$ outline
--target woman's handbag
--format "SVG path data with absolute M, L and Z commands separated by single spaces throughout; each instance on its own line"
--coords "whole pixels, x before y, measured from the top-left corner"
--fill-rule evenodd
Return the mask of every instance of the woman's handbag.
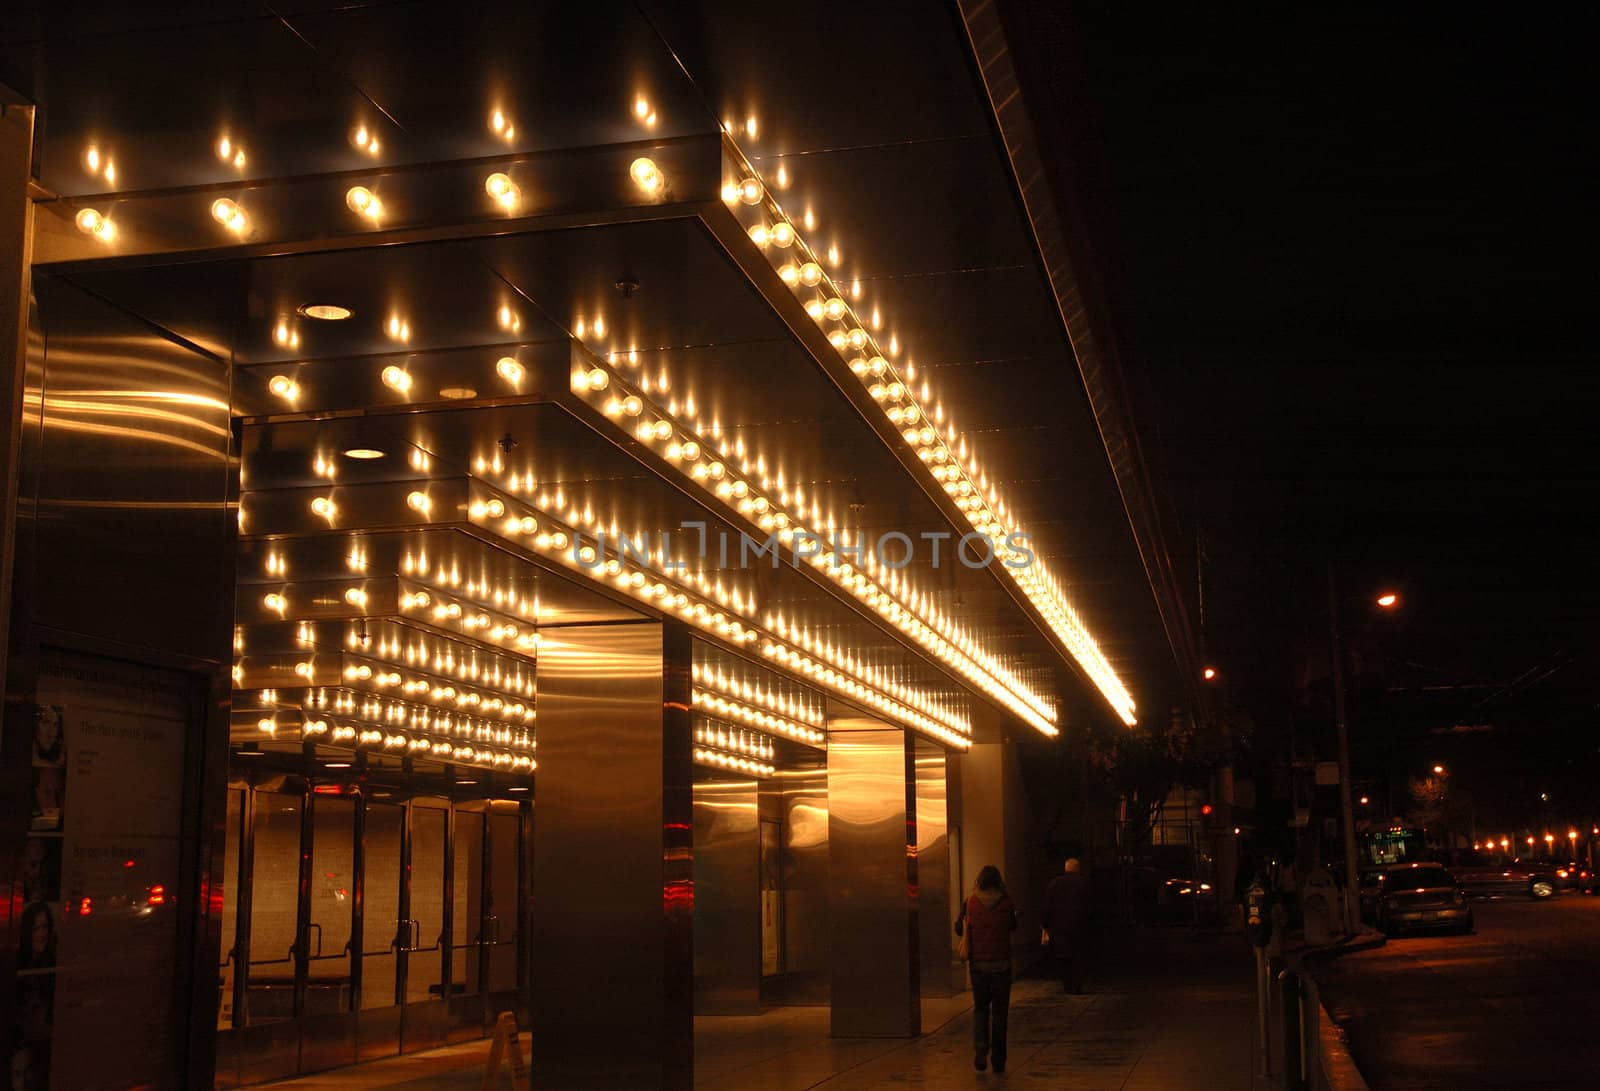
M 955 933 L 960 937 L 956 950 L 957 958 L 962 962 L 968 961 L 970 957 L 970 946 L 967 931 L 964 926 L 966 911 L 964 903 L 961 912 L 954 926 Z

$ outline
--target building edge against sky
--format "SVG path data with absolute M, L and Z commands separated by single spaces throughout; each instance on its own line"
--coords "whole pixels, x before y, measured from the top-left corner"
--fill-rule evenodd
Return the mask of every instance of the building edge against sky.
M 844 60 L 915 42 L 926 70 L 883 81 L 880 109 L 852 112 L 837 88 L 796 110 L 809 31 L 786 31 L 794 62 L 750 64 L 750 49 L 787 25 L 772 14 L 720 21 L 678 8 L 506 13 L 423 4 L 291 16 L 71 29 L 42 14 L 1 54 L 5 93 L 0 269 L 6 343 L 5 692 L 0 850 L 12 888 L 1 968 L 7 1051 L 62 1088 L 118 1078 L 164 1085 L 242 1085 L 482 1036 L 503 1009 L 534 1030 L 536 1079 L 561 1085 L 689 1085 L 696 1014 L 738 1014 L 780 1004 L 827 1004 L 838 1037 L 916 1035 L 922 998 L 961 988 L 949 930 L 959 895 L 984 862 L 1025 877 L 1033 864 L 1021 763 L 1091 721 L 1121 731 L 1183 699 L 1169 644 L 1069 344 L 1048 223 L 996 137 L 994 27 L 912 7 L 865 16 Z

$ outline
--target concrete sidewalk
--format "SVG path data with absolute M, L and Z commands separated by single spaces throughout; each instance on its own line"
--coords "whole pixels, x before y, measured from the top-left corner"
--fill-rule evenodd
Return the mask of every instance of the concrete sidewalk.
M 826 1008 L 786 1008 L 751 1017 L 713 1017 L 696 1019 L 696 1088 L 704 1091 L 799 1091 L 813 1087 L 833 1091 L 900 1086 L 934 1089 L 1009 1086 L 1101 1091 L 1265 1091 L 1273 1082 L 1254 1074 L 1255 1003 L 1251 952 L 1239 935 L 1189 934 L 1186 930 L 1139 928 L 1106 932 L 1086 996 L 1066 996 L 1056 982 L 1032 976 L 1013 987 L 1007 1074 L 977 1073 L 972 1066 L 972 1015 L 967 996 L 924 1003 L 924 1035 L 916 1040 L 829 1039 Z M 476 1088 L 488 1045 L 480 1042 L 293 1081 L 275 1086 L 346 1091 L 365 1089 Z

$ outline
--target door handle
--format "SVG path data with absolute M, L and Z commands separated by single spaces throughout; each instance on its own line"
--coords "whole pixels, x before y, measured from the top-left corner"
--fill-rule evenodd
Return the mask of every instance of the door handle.
M 320 924 L 315 922 L 310 922 L 307 927 L 307 940 L 309 946 L 309 937 L 310 931 L 314 929 L 316 932 L 316 948 L 314 953 L 307 957 L 316 958 L 321 957 L 322 953 L 322 928 Z
M 483 918 L 483 926 L 480 930 L 480 943 L 485 933 L 489 933 L 493 936 L 486 941 L 495 945 L 500 941 L 499 930 L 499 919 L 497 915 L 491 914 Z

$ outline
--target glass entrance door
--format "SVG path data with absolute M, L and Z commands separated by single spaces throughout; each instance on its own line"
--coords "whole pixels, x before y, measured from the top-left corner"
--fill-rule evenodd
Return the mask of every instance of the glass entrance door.
M 405 1053 L 445 1044 L 449 1024 L 446 997 L 445 972 L 448 944 L 446 929 L 446 892 L 449 801 L 441 798 L 417 798 L 408 807 L 408 832 L 405 856 L 410 881 L 402 891 L 403 938 L 401 969 L 402 990 L 401 1049 Z
M 400 965 L 410 938 L 401 908 L 402 887 L 405 870 L 402 857 L 407 809 L 401 804 L 368 799 L 364 805 L 361 842 L 363 847 L 360 892 L 361 929 L 357 1047 L 358 1061 L 393 1055 L 399 1051 L 402 998 Z
M 302 1023 L 301 1066 L 306 1070 L 353 1064 L 356 1056 L 355 992 L 358 973 L 355 955 L 358 941 L 356 905 L 356 823 L 358 799 L 347 785 L 318 783 L 310 794 L 309 869 L 306 885 L 306 927 L 302 943 L 304 988 L 299 1011 Z

